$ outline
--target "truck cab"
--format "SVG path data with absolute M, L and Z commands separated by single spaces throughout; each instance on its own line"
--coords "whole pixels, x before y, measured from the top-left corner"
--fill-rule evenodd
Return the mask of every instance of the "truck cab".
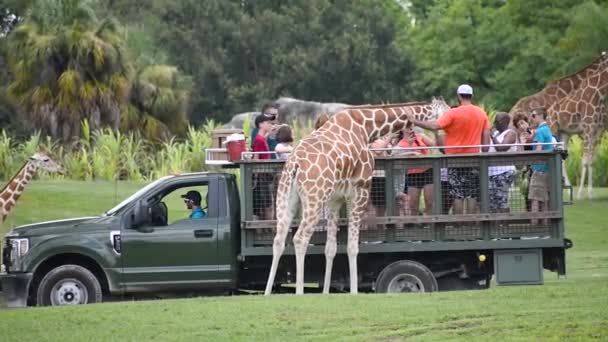
M 26 304 L 54 305 L 96 302 L 105 294 L 182 292 L 188 290 L 205 290 L 234 288 L 237 284 L 238 266 L 237 261 L 240 212 L 235 176 L 228 173 L 191 173 L 164 177 L 144 187 L 101 216 L 28 225 L 15 228 L 7 235 L 3 252 L 3 269 L 2 281 L 8 306 L 22 306 Z M 199 219 L 190 218 L 181 211 L 169 210 L 167 203 L 172 202 L 172 208 L 184 204 L 181 195 L 191 190 L 198 191 L 203 199 L 201 205 L 207 216 Z

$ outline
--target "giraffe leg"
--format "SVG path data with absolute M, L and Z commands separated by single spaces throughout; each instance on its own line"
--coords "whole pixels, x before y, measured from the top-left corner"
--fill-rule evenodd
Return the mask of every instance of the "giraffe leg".
M 350 279 L 350 294 L 358 294 L 358 282 L 357 259 L 359 248 L 359 234 L 369 195 L 369 189 L 363 188 L 355 188 L 353 192 L 354 192 L 352 199 L 352 207 L 349 214 L 349 223 L 347 252 L 349 261 Z
M 325 248 L 326 266 L 323 290 L 323 294 L 329 294 L 329 291 L 331 283 L 331 277 L 334 257 L 335 257 L 337 250 L 337 232 L 338 228 L 337 223 L 339 216 L 339 205 L 335 203 L 330 204 L 330 209 L 327 226 L 327 236 Z
M 579 184 L 579 188 L 577 192 L 577 198 L 580 199 L 582 195 L 582 192 L 585 180 L 585 177 L 587 169 L 585 158 L 585 156 L 583 156 L 582 164 L 581 169 L 581 175 Z
M 277 199 L 277 231 L 273 243 L 273 258 L 265 292 L 266 297 L 271 294 L 275 279 L 279 261 L 284 251 L 286 238 L 289 230 L 289 227 L 298 208 L 299 199 L 297 190 L 295 188 L 292 183 L 288 191 L 281 191 Z M 282 186 L 280 190 L 285 189 Z
M 319 202 L 315 202 L 305 201 L 303 204 L 302 219 L 297 231 L 293 238 L 293 242 L 296 258 L 296 295 L 300 295 L 304 293 L 304 264 L 306 251 L 313 233 L 314 233 L 314 228 L 319 221 L 320 211 L 322 207 Z
M 593 175 L 592 177 L 593 170 L 593 166 L 591 162 L 590 162 L 588 166 L 588 175 L 587 186 L 588 198 L 591 199 L 592 197 L 592 183 Z
M 566 167 L 566 163 L 562 160 L 562 174 L 564 178 L 564 180 L 565 186 L 569 187 L 571 186 L 571 182 L 570 182 Z M 568 148 L 569 136 L 566 134 L 561 134 L 561 140 L 564 144 L 564 150 L 568 152 Z

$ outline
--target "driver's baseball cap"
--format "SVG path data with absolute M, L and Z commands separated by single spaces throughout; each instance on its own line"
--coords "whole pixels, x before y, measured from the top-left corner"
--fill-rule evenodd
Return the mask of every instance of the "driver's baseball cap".
M 201 194 L 197 191 L 192 190 L 190 191 L 189 191 L 185 194 L 181 195 L 181 198 L 188 199 L 190 200 L 196 204 L 200 204 L 201 202 Z
M 457 94 L 460 95 L 473 95 L 473 90 L 471 86 L 466 84 L 462 84 L 458 87 L 457 92 Z

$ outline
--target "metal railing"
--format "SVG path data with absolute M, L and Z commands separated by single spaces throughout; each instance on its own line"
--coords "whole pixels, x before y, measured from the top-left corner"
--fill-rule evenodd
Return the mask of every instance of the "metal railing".
M 563 236 L 563 217 L 561 171 L 562 160 L 559 151 L 528 151 L 467 154 L 436 154 L 412 156 L 396 155 L 376 158 L 376 176 L 372 182 L 369 206 L 361 236 L 362 241 L 430 241 L 518 239 L 527 238 L 558 239 Z M 241 211 L 247 244 L 263 246 L 271 243 L 276 222 L 275 204 L 277 187 L 283 164 L 281 160 L 244 160 L 239 162 L 241 177 Z M 527 171 L 532 164 L 546 164 L 548 168 L 548 211 L 532 212 L 528 197 L 530 177 Z M 399 195 L 404 193 L 413 197 L 413 193 L 407 193 L 406 187 L 420 188 L 417 205 L 399 203 Z M 326 210 L 322 212 L 313 243 L 323 244 Z M 454 197 L 475 198 L 475 202 L 462 210 L 454 204 Z M 343 206 L 339 223 L 343 228 L 347 223 L 347 208 Z M 432 196 L 433 201 L 425 201 L 425 195 Z M 297 227 L 298 220 L 297 216 L 291 227 Z M 454 184 L 461 187 L 455 191 L 451 188 Z M 431 188 L 424 192 L 425 185 Z

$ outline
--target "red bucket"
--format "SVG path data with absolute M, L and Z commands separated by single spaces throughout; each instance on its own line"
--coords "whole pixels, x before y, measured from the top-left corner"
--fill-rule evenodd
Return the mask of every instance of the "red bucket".
M 247 151 L 246 150 L 245 146 L 245 140 L 239 140 L 235 141 L 231 141 L 227 143 L 228 157 L 230 162 L 231 161 L 236 161 L 241 160 L 242 151 L 243 152 Z

